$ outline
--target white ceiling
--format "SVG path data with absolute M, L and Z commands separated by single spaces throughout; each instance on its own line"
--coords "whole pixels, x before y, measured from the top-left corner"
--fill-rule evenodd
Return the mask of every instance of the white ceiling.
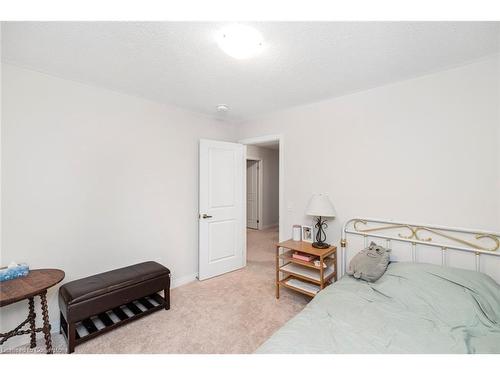
M 276 22 L 252 23 L 264 36 L 266 43 L 264 52 L 255 58 L 244 60 L 233 59 L 219 49 L 213 36 L 223 23 L 159 22 L 2 22 L 2 57 L 4 61 L 69 79 L 85 82 L 216 116 L 214 107 L 221 102 L 230 106 L 228 119 L 237 120 L 288 107 L 317 101 L 437 71 L 500 52 L 500 22 L 328 22 L 288 23 Z

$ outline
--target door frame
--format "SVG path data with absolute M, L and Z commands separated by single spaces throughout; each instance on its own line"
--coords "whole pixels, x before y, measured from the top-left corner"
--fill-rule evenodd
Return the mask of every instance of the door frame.
M 263 201 L 262 196 L 263 198 L 263 161 L 261 158 L 251 157 L 246 156 L 246 161 L 256 161 L 258 165 L 258 222 L 258 231 L 263 229 L 262 225 Z M 244 184 L 245 191 L 245 195 L 247 198 L 246 183 L 246 173 L 245 175 L 245 186 Z M 245 207 L 245 215 L 246 213 L 246 205 Z
M 279 145 L 279 242 L 283 241 L 291 236 L 285 235 L 284 224 L 285 213 L 284 194 L 285 183 L 284 178 L 285 173 L 284 164 L 284 157 L 285 153 L 284 138 L 282 134 L 273 134 L 271 135 L 266 135 L 242 139 L 237 142 L 246 145 L 257 145 L 272 141 L 278 141 Z M 245 196 L 246 198 L 246 172 L 244 175 L 244 182 Z M 247 158 L 247 151 L 245 146 L 244 155 L 246 161 Z M 245 254 L 246 256 L 246 230 L 245 232 Z M 245 217 L 246 219 L 246 205 L 244 205 Z

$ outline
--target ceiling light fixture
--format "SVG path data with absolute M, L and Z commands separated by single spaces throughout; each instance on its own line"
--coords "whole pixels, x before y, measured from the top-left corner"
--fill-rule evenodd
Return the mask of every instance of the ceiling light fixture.
M 229 109 L 228 105 L 224 104 L 218 104 L 216 108 L 217 112 L 222 113 L 226 113 L 230 110 Z
M 217 33 L 216 38 L 219 47 L 227 54 L 236 59 L 244 59 L 252 57 L 262 52 L 263 46 L 264 45 L 262 35 L 254 28 L 246 25 L 238 24 L 233 24 L 223 28 Z

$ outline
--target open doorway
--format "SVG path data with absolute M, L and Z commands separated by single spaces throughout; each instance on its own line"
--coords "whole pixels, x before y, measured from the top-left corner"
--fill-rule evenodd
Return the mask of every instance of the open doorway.
M 199 150 L 199 244 L 198 277 L 200 281 L 245 267 L 248 263 L 267 266 L 257 268 L 264 278 L 272 275 L 266 267 L 274 267 L 274 246 L 282 236 L 282 226 L 280 213 L 283 208 L 283 144 L 281 136 L 268 136 L 243 140 L 238 143 L 200 139 Z M 257 192 L 254 205 L 247 197 L 247 159 L 258 163 L 253 166 L 249 162 L 248 167 L 257 169 L 257 175 L 254 170 L 253 192 Z M 248 221 L 247 212 L 247 203 L 253 207 L 251 229 L 247 228 Z
M 268 138 L 243 141 L 246 145 L 246 207 L 247 229 L 247 262 L 261 265 L 265 264 L 271 266 L 274 260 L 273 255 L 274 244 L 279 241 L 280 193 L 280 137 Z

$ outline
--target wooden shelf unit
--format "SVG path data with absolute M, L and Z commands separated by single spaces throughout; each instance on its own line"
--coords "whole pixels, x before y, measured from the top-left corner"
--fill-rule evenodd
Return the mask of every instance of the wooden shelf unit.
M 293 290 L 314 298 L 316 294 L 288 284 L 286 283 L 292 279 L 295 279 L 315 285 L 319 286 L 319 290 L 322 290 L 332 282 L 337 280 L 337 250 L 335 246 L 331 246 L 326 249 L 317 249 L 313 247 L 311 243 L 289 240 L 276 244 L 276 298 L 279 299 L 279 290 L 280 286 Z M 320 260 L 320 266 L 316 266 L 313 261 L 305 261 L 291 257 L 295 251 L 312 255 L 316 257 Z M 282 268 L 292 264 L 304 267 L 304 274 L 299 273 L 300 268 L 292 271 Z M 311 278 L 309 274 L 311 270 L 317 271 L 318 277 Z M 280 280 L 280 274 L 284 274 L 284 278 Z M 332 267 L 334 272 L 327 273 Z M 325 263 L 327 267 L 320 267 Z M 280 249 L 284 249 L 283 253 Z

